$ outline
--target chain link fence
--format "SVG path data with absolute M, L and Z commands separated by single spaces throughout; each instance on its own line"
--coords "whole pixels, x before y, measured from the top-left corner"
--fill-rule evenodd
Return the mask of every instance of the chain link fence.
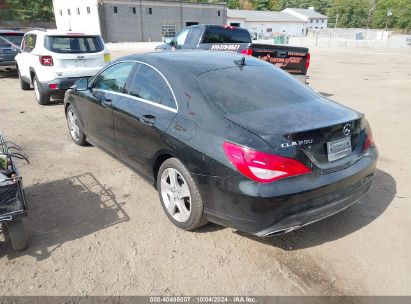
M 289 42 L 290 45 L 301 46 L 314 47 L 361 48 L 411 48 L 411 35 L 393 34 L 393 32 L 389 31 L 374 29 L 337 29 L 330 28 L 322 30 L 309 30 L 306 37 L 290 37 Z

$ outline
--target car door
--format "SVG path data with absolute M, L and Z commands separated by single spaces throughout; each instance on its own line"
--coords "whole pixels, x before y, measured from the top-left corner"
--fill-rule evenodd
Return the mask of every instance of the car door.
M 118 99 L 122 97 L 122 93 L 128 78 L 134 66 L 134 62 L 127 61 L 114 64 L 107 68 L 95 77 L 91 82 L 91 87 L 77 102 L 85 133 L 90 141 L 96 145 L 112 154 L 117 154 L 116 151 L 115 139 L 113 127 L 113 118 L 112 105 Z
M 134 72 L 134 76 L 130 78 L 126 90 L 127 95 L 124 98 L 116 99 L 113 103 L 114 127 L 118 152 L 121 158 L 125 163 L 138 170 L 144 173 L 150 173 L 150 162 L 156 153 L 160 144 L 162 133 L 168 128 L 177 112 L 177 104 L 173 92 L 164 76 L 152 66 L 142 63 L 137 63 Z
M 22 42 L 21 47 L 22 51 L 16 57 L 16 62 L 17 62 L 20 75 L 27 81 L 27 80 L 31 82 L 30 76 L 31 58 L 32 57 L 31 53 L 34 49 L 36 45 L 37 37 L 35 34 L 26 34 L 23 39 Z M 34 56 L 37 60 L 38 60 L 38 56 Z

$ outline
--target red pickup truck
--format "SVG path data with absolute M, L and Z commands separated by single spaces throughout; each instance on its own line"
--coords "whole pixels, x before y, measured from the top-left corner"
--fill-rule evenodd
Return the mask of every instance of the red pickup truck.
M 276 65 L 288 72 L 300 80 L 306 83 L 308 78 L 307 73 L 310 63 L 310 54 L 308 48 L 283 45 L 261 44 L 252 43 L 251 36 L 247 29 L 223 25 L 194 25 L 183 29 L 168 43 L 162 44 L 156 48 L 157 51 L 164 50 L 202 49 L 207 50 L 232 51 L 256 57 Z

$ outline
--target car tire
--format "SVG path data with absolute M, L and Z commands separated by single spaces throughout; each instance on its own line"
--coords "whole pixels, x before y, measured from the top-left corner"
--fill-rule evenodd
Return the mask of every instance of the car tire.
M 157 179 L 157 187 L 161 203 L 165 213 L 169 219 L 175 226 L 188 231 L 193 230 L 206 224 L 207 220 L 204 215 L 204 206 L 196 183 L 184 165 L 176 158 L 170 158 L 162 163 L 158 172 Z M 174 182 L 171 177 L 175 175 Z
M 36 75 L 33 78 L 33 86 L 35 94 L 36 99 L 39 105 L 48 105 L 50 102 L 50 95 L 46 94 L 42 89 L 39 81 Z
M 66 118 L 71 138 L 72 138 L 73 142 L 80 146 L 84 146 L 87 145 L 86 138 L 86 137 L 79 122 L 79 117 L 77 112 L 73 105 L 69 105 L 67 108 L 66 113 Z
M 22 90 L 26 91 L 31 89 L 31 88 L 30 84 L 23 80 L 21 76 L 18 68 L 17 67 L 18 75 L 20 83 L 21 90 Z
M 27 248 L 27 243 L 26 232 L 21 219 L 20 220 L 14 221 L 6 223 L 6 226 L 8 234 L 9 239 L 13 250 L 17 251 L 21 251 Z

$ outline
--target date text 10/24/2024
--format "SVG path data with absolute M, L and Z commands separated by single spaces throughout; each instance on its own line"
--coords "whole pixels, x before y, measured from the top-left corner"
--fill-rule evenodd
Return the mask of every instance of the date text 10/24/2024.
M 256 298 L 247 296 L 234 296 L 230 297 L 222 296 L 200 296 L 192 297 L 186 296 L 188 297 L 182 296 L 154 296 L 150 298 L 150 302 L 153 303 L 257 303 Z

